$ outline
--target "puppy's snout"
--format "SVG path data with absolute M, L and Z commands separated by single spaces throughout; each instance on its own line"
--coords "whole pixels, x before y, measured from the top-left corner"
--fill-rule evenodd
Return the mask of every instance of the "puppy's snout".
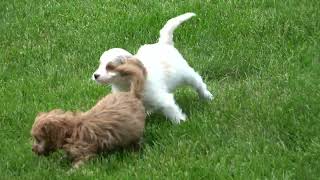
M 98 79 L 100 75 L 98 74 L 94 74 L 94 78 L 97 79 Z

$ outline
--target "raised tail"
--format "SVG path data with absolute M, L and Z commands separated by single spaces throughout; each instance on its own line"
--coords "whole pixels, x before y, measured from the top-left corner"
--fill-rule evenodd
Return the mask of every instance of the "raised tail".
M 141 62 L 137 59 L 133 58 L 129 58 L 122 64 L 116 67 L 114 70 L 118 72 L 122 75 L 127 76 L 130 78 L 131 82 L 130 88 L 130 92 L 136 97 L 140 99 L 142 98 L 143 91 L 144 89 L 144 85 L 147 74 L 146 70 Z
M 173 39 L 173 33 L 176 28 L 185 21 L 196 15 L 195 13 L 189 12 L 184 14 L 183 14 L 179 16 L 173 18 L 167 21 L 167 22 L 164 26 L 160 31 L 160 37 L 158 42 L 172 45 L 174 44 Z

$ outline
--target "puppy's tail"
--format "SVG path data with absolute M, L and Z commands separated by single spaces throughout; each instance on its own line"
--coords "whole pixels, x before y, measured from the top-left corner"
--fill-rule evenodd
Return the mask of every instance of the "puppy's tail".
M 167 21 L 167 22 L 164 26 L 160 31 L 160 37 L 158 42 L 167 44 L 172 45 L 174 44 L 173 39 L 173 33 L 176 28 L 185 21 L 196 15 L 195 13 L 189 12 L 184 14 L 183 14 L 179 16 L 173 18 Z
M 142 63 L 137 59 L 133 58 L 129 58 L 124 62 L 125 63 L 120 65 L 115 68 L 115 71 L 119 72 L 121 75 L 125 76 L 129 76 L 130 80 L 131 80 L 130 91 L 134 96 L 140 99 L 142 98 L 142 95 L 144 88 L 145 81 L 147 74 L 146 70 Z

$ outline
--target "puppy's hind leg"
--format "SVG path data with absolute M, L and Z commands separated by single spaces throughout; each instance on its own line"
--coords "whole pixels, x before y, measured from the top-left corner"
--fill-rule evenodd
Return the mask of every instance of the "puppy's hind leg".
M 190 68 L 184 75 L 185 82 L 189 85 L 193 87 L 197 92 L 199 96 L 200 97 L 207 100 L 212 100 L 214 98 L 213 96 L 207 88 L 207 86 L 203 81 L 202 77 L 196 72 L 195 73 L 194 69 Z
M 174 123 L 178 124 L 181 122 L 179 121 L 184 121 L 186 120 L 186 116 L 179 107 L 176 103 L 174 99 L 173 94 L 169 93 L 163 93 L 159 96 L 161 97 L 157 97 L 157 106 L 161 108 L 162 111 L 166 116 L 168 118 Z

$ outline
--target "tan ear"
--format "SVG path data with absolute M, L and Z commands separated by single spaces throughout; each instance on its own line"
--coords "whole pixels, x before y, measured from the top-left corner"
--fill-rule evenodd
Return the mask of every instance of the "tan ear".
M 140 60 L 134 57 L 131 57 L 127 59 L 127 63 L 128 62 L 137 66 L 141 69 L 142 69 L 144 77 L 145 76 L 147 76 L 147 72 L 144 66 Z
M 47 121 L 43 124 L 43 125 L 42 129 L 46 135 L 50 137 L 55 136 L 56 136 L 59 130 L 59 127 L 55 124 L 58 122 L 49 120 Z
M 52 128 L 51 127 L 52 125 L 50 124 L 52 123 L 48 121 L 48 122 L 45 123 L 42 128 L 41 128 L 46 135 L 49 135 L 51 131 Z

